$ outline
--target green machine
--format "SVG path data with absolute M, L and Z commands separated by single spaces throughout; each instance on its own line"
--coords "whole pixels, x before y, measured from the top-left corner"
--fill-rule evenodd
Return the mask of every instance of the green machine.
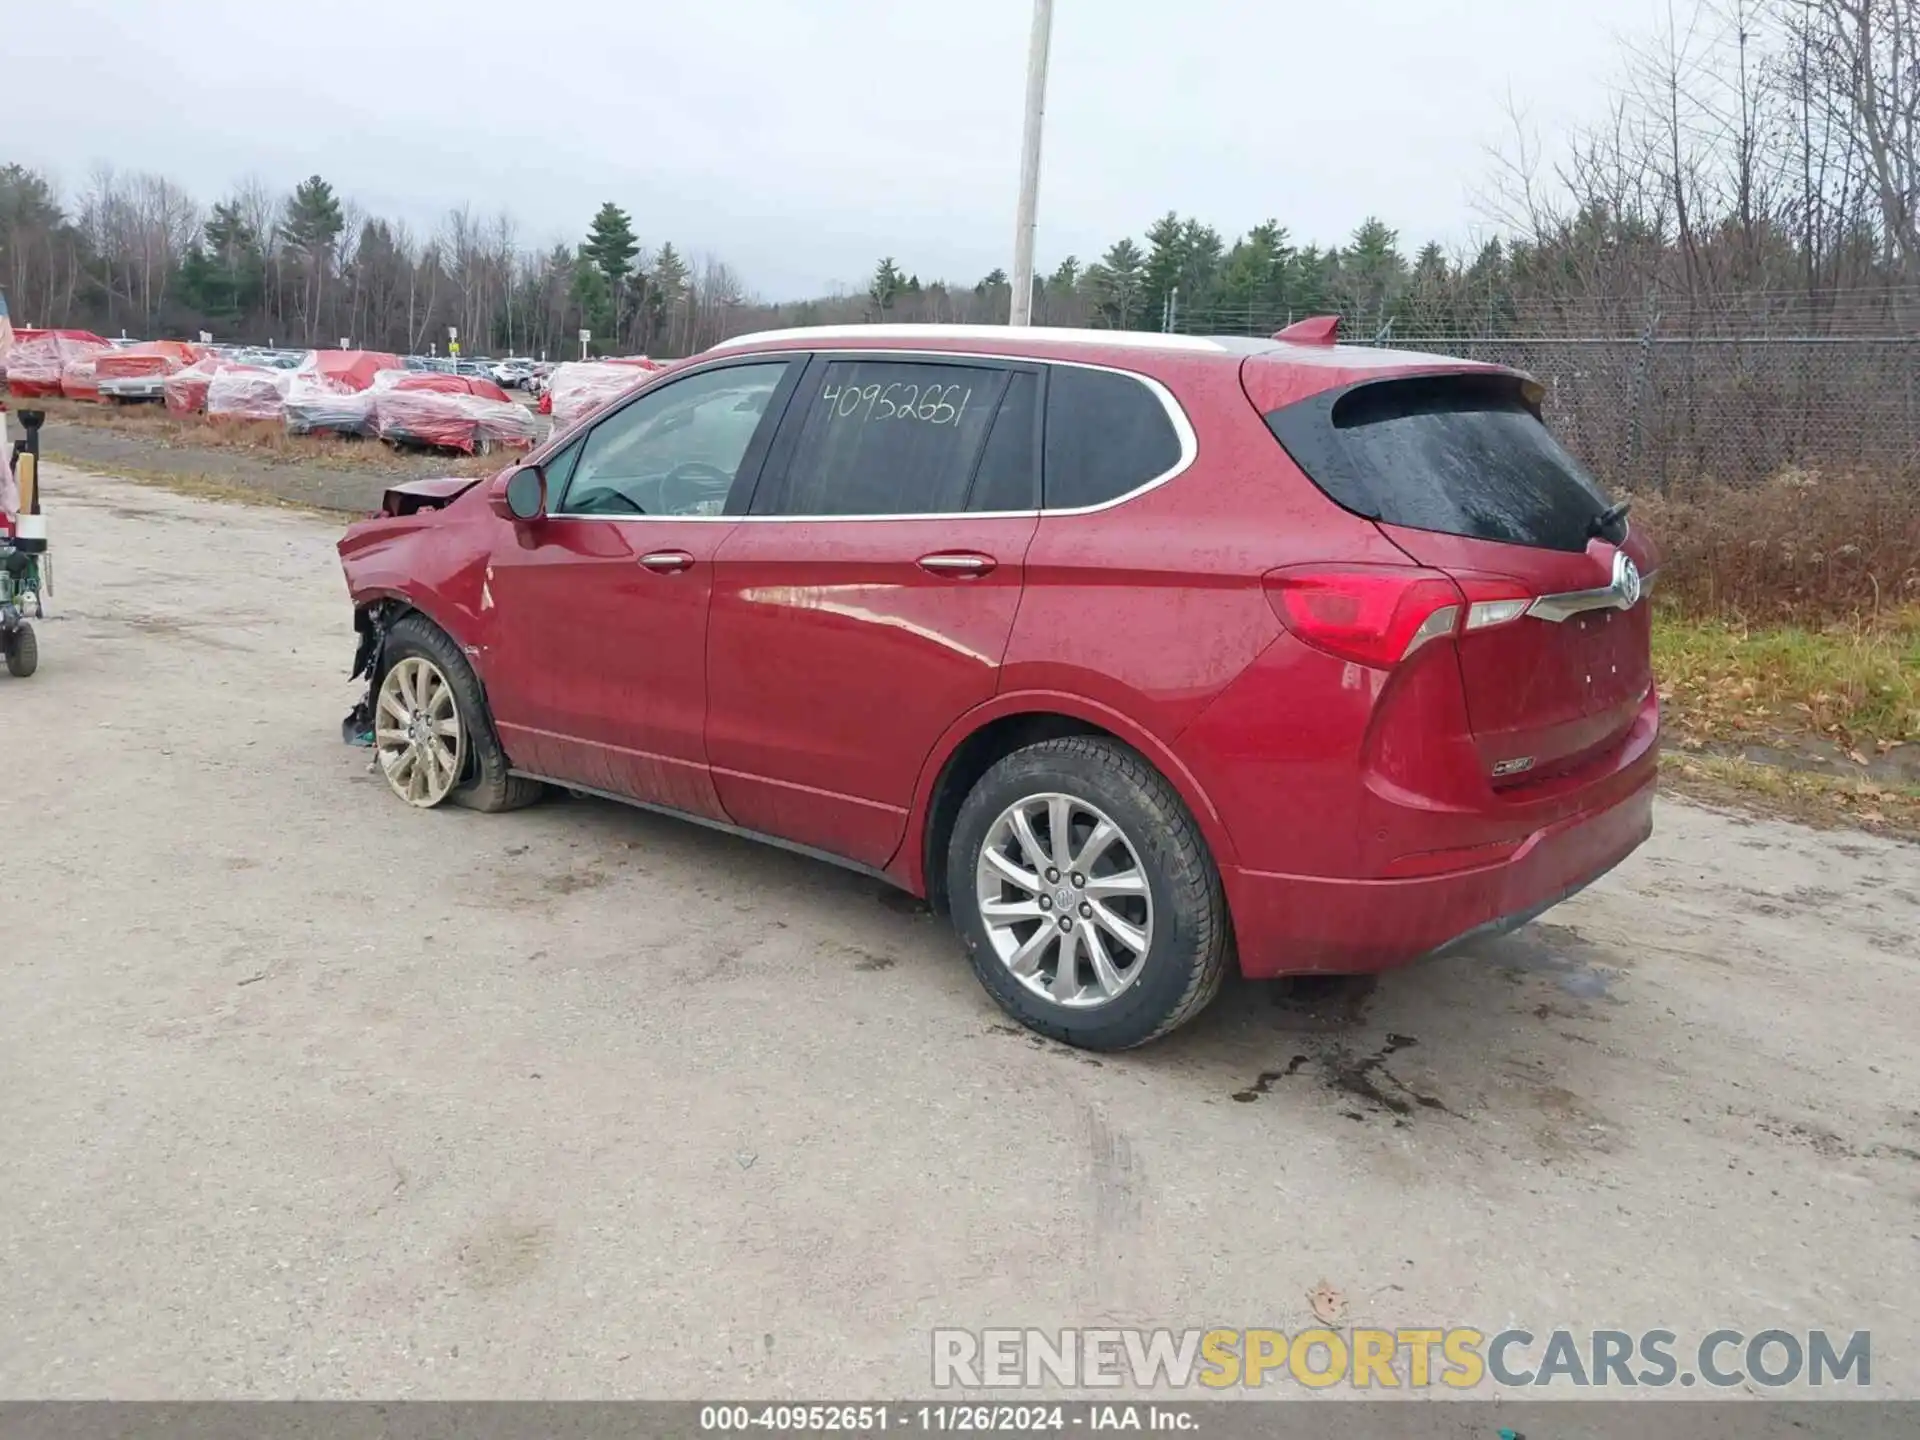
M 41 511 L 39 481 L 40 432 L 45 412 L 24 409 L 17 414 L 26 439 L 13 445 L 12 464 L 20 494 L 19 512 L 11 517 L 0 511 L 0 649 L 10 675 L 29 677 L 37 667 L 37 639 L 29 618 L 44 616 L 51 575 L 44 516 Z

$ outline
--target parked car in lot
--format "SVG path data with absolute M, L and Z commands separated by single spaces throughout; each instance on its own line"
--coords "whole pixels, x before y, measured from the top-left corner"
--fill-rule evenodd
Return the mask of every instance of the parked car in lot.
M 496 478 L 403 483 L 339 542 L 370 691 L 354 718 L 394 793 L 413 805 L 506 810 L 554 786 L 617 797 L 882 875 L 951 915 L 984 988 L 1036 1031 L 1099 1050 L 1151 1041 L 1202 1010 L 1231 962 L 1250 976 L 1380 971 L 1526 921 L 1617 865 L 1650 834 L 1658 729 L 1646 595 L 1657 552 L 1542 425 L 1539 387 L 1520 372 L 1441 357 L 1339 346 L 1317 321 L 1265 342 L 996 327 L 833 327 L 741 337 L 673 369 L 554 437 Z

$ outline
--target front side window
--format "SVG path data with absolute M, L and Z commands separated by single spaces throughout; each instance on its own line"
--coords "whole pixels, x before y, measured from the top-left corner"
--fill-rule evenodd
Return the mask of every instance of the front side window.
M 754 512 L 795 516 L 881 516 L 964 512 L 985 439 L 1008 380 L 1008 371 L 996 368 L 906 361 L 848 359 L 816 364 L 793 403 L 799 427 L 787 465 L 754 501 Z
M 785 360 L 702 371 L 649 391 L 594 426 L 580 448 L 560 511 L 564 514 L 610 516 L 716 516 L 722 514 L 730 491 L 789 363 Z

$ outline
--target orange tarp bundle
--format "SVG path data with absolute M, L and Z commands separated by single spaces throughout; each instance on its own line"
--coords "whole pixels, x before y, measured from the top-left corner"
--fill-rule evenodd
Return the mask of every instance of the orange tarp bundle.
M 98 357 L 95 372 L 97 379 L 128 378 L 156 375 L 170 375 L 199 361 L 206 353 L 203 347 L 185 342 L 158 340 L 118 348 Z
M 316 350 L 300 366 L 301 372 L 317 376 L 334 386 L 352 391 L 365 391 L 371 386 L 375 375 L 382 371 L 402 369 L 402 362 L 398 356 L 389 353 L 358 350 Z
M 84 393 L 93 382 L 92 363 L 99 353 L 112 348 L 104 338 L 84 330 L 24 329 L 14 331 L 14 340 L 7 356 L 8 388 L 15 397 L 30 398 L 64 394 L 69 367 L 85 362 L 85 371 L 75 370 L 75 386 L 82 392 L 78 398 L 98 399 L 97 387 L 89 394 Z

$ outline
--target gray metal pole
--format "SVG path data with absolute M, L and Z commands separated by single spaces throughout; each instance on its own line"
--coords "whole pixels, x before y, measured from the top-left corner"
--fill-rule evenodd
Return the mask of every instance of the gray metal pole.
M 1011 284 L 1010 325 L 1021 326 L 1030 325 L 1034 284 L 1033 261 L 1044 105 L 1053 4 L 1051 0 L 1034 0 L 1030 47 L 1019 200 L 1016 224 L 1015 261 Z

